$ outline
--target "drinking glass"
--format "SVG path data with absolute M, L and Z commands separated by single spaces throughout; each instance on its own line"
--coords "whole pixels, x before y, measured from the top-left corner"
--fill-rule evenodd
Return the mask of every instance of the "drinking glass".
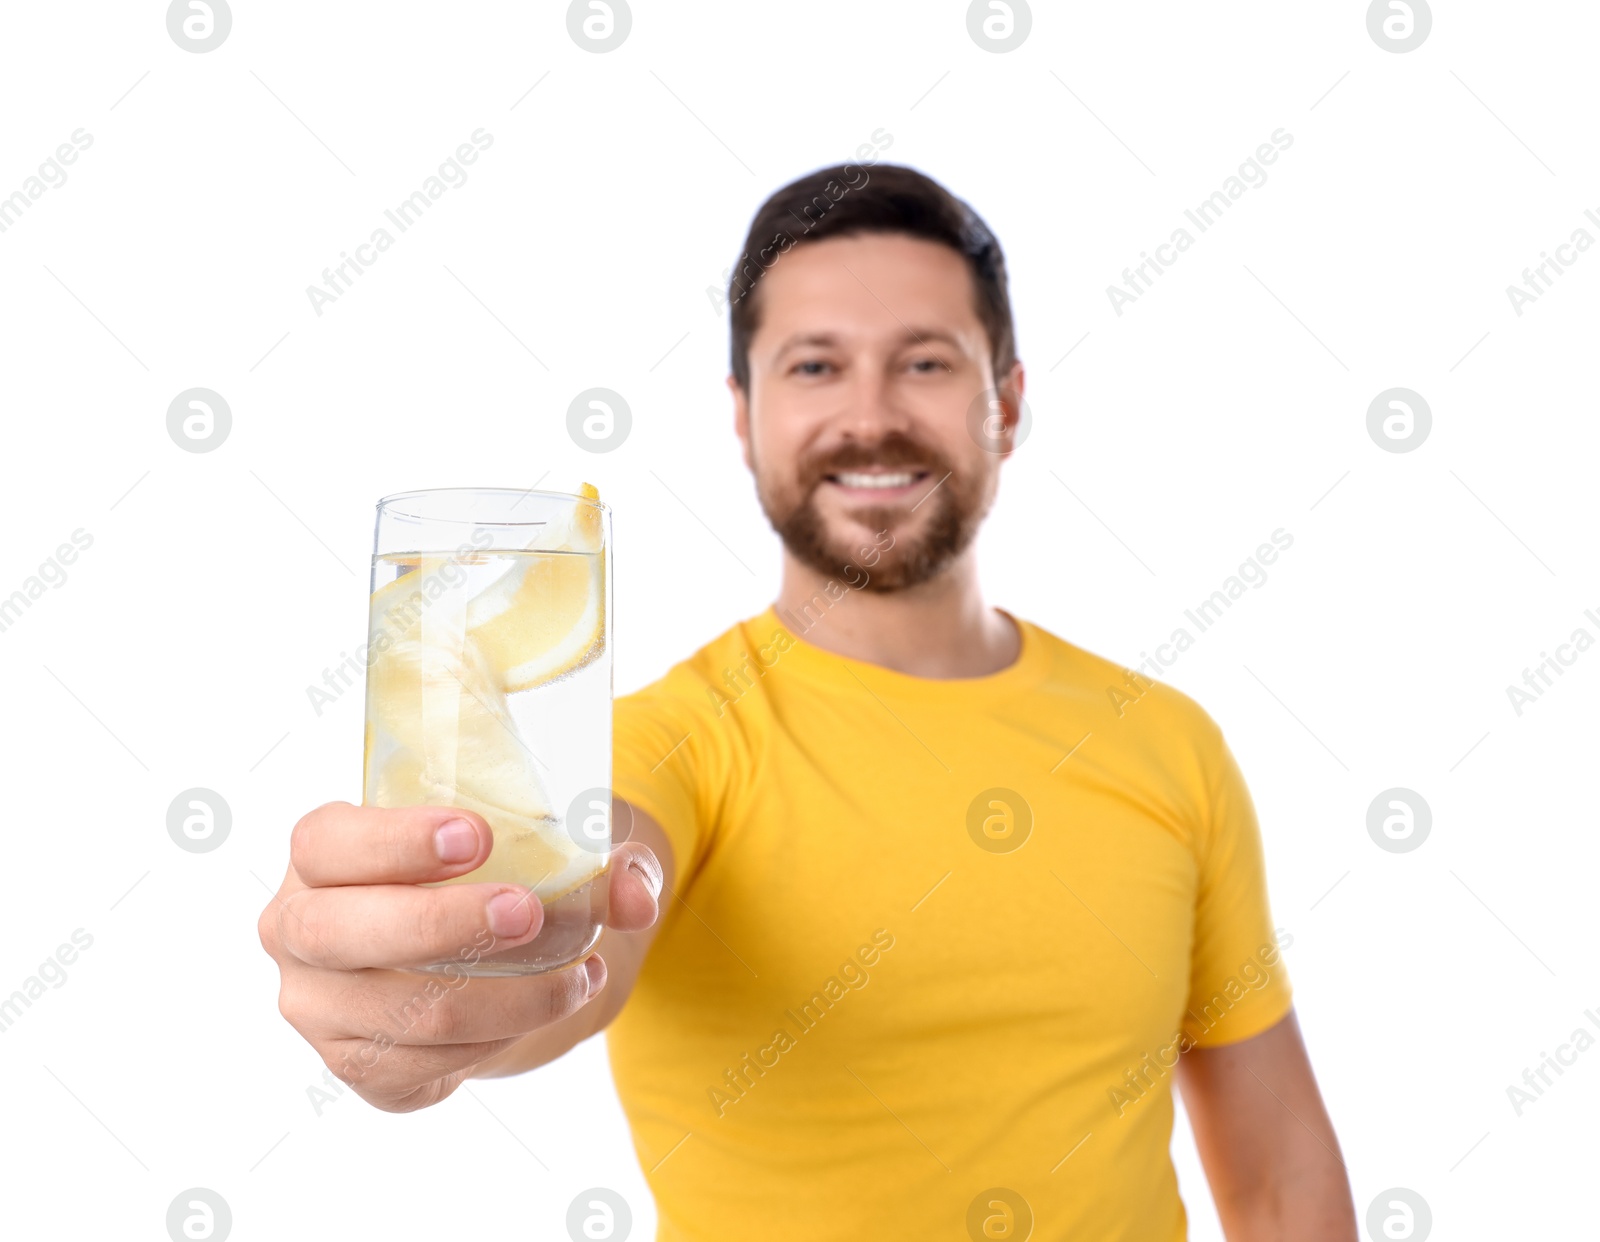
M 530 887 L 545 908 L 542 930 L 527 944 L 504 950 L 487 930 L 451 955 L 418 969 L 455 975 L 494 976 L 536 974 L 566 966 L 593 948 L 605 920 L 611 837 L 610 513 L 587 484 L 579 494 L 502 489 L 433 489 L 388 496 L 378 503 L 370 601 L 363 799 L 366 805 L 393 807 L 426 804 L 466 808 L 484 817 L 494 834 L 488 861 L 470 873 L 438 883 L 509 882 Z

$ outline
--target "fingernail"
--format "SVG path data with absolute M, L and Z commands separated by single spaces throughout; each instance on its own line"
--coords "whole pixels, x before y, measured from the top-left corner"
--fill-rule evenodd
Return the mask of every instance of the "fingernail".
M 661 889 L 661 879 L 645 867 L 635 858 L 628 862 L 629 869 L 639 875 L 651 893 L 652 897 L 659 897 Z
M 593 996 L 602 986 L 605 976 L 605 967 L 599 955 L 588 957 L 583 963 L 588 982 L 588 995 Z
M 479 845 L 477 830 L 470 822 L 463 819 L 454 819 L 440 826 L 435 833 L 435 846 L 437 855 L 441 862 L 453 864 L 467 861 L 475 856 Z
M 491 899 L 487 906 L 488 927 L 496 936 L 507 939 L 516 939 L 526 934 L 531 927 L 534 915 L 533 898 L 531 893 L 504 892 Z

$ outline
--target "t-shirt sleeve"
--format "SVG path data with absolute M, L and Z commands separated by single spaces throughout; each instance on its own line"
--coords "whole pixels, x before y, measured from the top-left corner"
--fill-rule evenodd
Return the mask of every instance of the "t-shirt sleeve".
M 1206 766 L 1207 796 L 1196 840 L 1198 874 L 1189 1001 L 1182 1028 L 1197 1047 L 1220 1046 L 1249 1038 L 1271 1028 L 1287 1014 L 1292 1004 L 1291 988 L 1270 914 L 1261 836 L 1253 801 L 1238 765 L 1222 734 L 1212 725 Z
M 649 814 L 660 824 L 672 846 L 676 877 L 675 887 L 682 890 L 704 862 L 716 817 L 715 793 L 720 783 L 717 768 L 720 749 L 707 723 L 677 694 L 656 686 L 615 700 L 613 722 L 613 789 L 615 796 Z

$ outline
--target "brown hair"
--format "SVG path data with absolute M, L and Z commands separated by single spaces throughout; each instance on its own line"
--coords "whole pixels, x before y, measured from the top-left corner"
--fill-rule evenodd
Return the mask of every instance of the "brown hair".
M 793 246 L 826 238 L 868 233 L 899 233 L 947 246 L 965 259 L 974 283 L 977 314 L 987 333 L 997 383 L 1016 361 L 1014 331 L 1004 256 L 995 235 L 971 207 L 928 176 L 906 166 L 844 164 L 817 170 L 774 192 L 758 210 L 748 231 L 741 260 L 731 269 L 727 295 L 730 308 L 730 366 L 737 384 L 749 389 L 748 347 L 760 320 L 756 293 L 761 275 Z

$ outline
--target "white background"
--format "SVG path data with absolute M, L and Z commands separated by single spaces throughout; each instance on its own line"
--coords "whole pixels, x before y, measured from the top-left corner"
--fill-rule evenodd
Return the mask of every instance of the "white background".
M 616 690 L 632 691 L 774 595 L 778 555 L 730 433 L 725 318 L 708 299 L 766 193 L 888 131 L 886 158 L 920 167 L 975 204 L 1005 244 L 1034 424 L 982 539 L 988 596 L 1089 650 L 1135 664 L 1280 526 L 1294 546 L 1166 675 L 1221 722 L 1254 789 L 1302 1024 L 1341 1139 L 1359 1211 L 1393 1185 L 1424 1195 L 1440 1238 L 1553 1237 L 1593 1214 L 1578 1172 L 1592 1169 L 1600 1051 L 1587 1053 L 1518 1117 L 1505 1090 L 1600 1008 L 1593 930 L 1597 651 L 1588 652 L 1519 717 L 1505 689 L 1596 612 L 1593 359 L 1600 253 L 1588 252 L 1518 317 L 1504 290 L 1599 209 L 1594 5 L 1440 3 L 1426 44 L 1395 55 L 1368 38 L 1364 2 L 1035 6 L 1032 35 L 1006 55 L 975 45 L 961 3 L 644 3 L 616 52 L 586 53 L 568 36 L 562 3 L 434 5 L 236 1 L 229 39 L 204 55 L 174 45 L 159 2 L 9 6 L 0 37 L 0 195 L 16 189 L 80 126 L 94 145 L 0 237 L 0 363 L 6 412 L 0 597 L 18 588 L 75 528 L 94 544 L 0 639 L 9 817 L 1 996 L 80 927 L 95 938 L 67 975 L 5 1032 L 8 1221 L 75 1236 L 162 1238 L 168 1202 L 193 1185 L 225 1196 L 238 1238 L 472 1235 L 561 1238 L 567 1203 L 589 1185 L 618 1188 L 647 1239 L 655 1219 L 597 1040 L 522 1080 L 478 1083 L 424 1115 L 385 1116 L 348 1094 L 316 1115 L 307 1097 L 321 1061 L 276 1014 L 276 971 L 256 943 L 255 917 L 283 873 L 289 827 L 312 805 L 359 795 L 360 692 L 316 715 L 305 690 L 363 636 L 373 500 L 406 487 L 596 483 L 616 511 Z M 1104 291 L 1281 126 L 1294 144 L 1243 199 L 1119 318 Z M 494 138 L 470 173 L 319 317 L 305 291 L 480 126 Z M 629 441 L 603 457 L 580 451 L 564 431 L 568 401 L 592 385 L 623 393 L 635 416 Z M 191 785 L 218 790 L 233 808 L 233 832 L 215 853 L 185 854 L 166 835 L 167 804 Z M 1382 452 L 1365 430 L 1368 402 L 1394 385 L 1424 394 L 1435 421 L 1416 452 Z M 1426 797 L 1433 833 L 1414 853 L 1387 854 L 1366 833 L 1367 804 L 1394 785 Z M 194 385 L 225 396 L 234 427 L 214 452 L 181 452 L 165 430 L 168 402 Z M 1197 1240 L 1221 1236 L 1183 1122 L 1173 1144 Z

